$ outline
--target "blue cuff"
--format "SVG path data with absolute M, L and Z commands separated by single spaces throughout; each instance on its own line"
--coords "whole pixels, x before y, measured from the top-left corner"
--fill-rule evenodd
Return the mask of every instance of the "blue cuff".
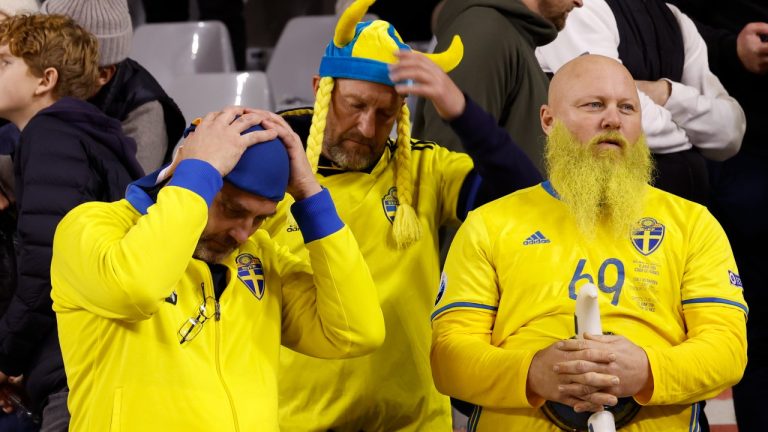
M 187 159 L 180 162 L 176 168 L 168 184 L 170 186 L 175 186 L 188 189 L 200 195 L 206 202 L 209 207 L 216 195 L 223 186 L 223 179 L 219 172 L 211 165 L 207 162 L 195 159 Z
M 334 203 L 328 190 L 324 188 L 321 192 L 300 201 L 295 202 L 291 207 L 291 211 L 302 233 L 305 244 L 332 234 L 343 228 L 344 224 L 339 217 L 336 211 Z

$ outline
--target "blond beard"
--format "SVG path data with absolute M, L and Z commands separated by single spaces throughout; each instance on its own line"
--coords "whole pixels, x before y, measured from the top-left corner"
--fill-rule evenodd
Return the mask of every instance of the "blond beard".
M 653 162 L 643 134 L 635 143 L 630 144 L 623 135 L 617 132 L 610 132 L 598 135 L 585 144 L 579 141 L 560 121 L 556 121 L 547 141 L 545 158 L 550 181 L 562 200 L 570 209 L 578 229 L 588 239 L 594 238 L 599 225 L 605 228 L 616 238 L 627 235 L 634 224 L 642 215 L 646 186 L 651 181 L 653 172 Z M 621 143 L 621 148 L 598 148 L 596 144 L 606 140 L 615 140 Z

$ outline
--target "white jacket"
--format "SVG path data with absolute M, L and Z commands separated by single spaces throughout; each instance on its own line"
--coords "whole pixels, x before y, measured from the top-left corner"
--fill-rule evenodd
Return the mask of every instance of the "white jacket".
M 723 161 L 738 153 L 746 127 L 745 116 L 738 102 L 728 94 L 718 79 L 709 69 L 707 47 L 691 19 L 678 10 L 675 6 L 667 4 L 679 23 L 683 39 L 685 58 L 681 82 L 670 81 L 672 88 L 669 99 L 664 106 L 657 105 L 646 94 L 639 92 L 641 103 L 643 128 L 646 134 L 649 146 L 654 153 L 672 153 L 697 147 L 707 159 Z M 567 19 L 566 25 L 555 41 L 536 50 L 537 59 L 545 72 L 555 72 L 564 64 L 573 58 L 587 52 L 607 56 L 619 60 L 618 51 L 620 39 L 616 20 L 610 7 L 604 0 L 584 0 L 583 8 L 572 10 Z

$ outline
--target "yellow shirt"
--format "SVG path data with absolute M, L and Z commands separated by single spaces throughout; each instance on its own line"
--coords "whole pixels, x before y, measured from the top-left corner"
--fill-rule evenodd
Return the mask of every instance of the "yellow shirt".
M 55 233 L 52 267 L 52 296 L 69 388 L 70 431 L 278 431 L 277 370 L 280 343 L 311 355 L 334 358 L 365 354 L 374 350 L 383 340 L 384 326 L 373 283 L 351 231 L 345 227 L 307 244 L 313 267 L 276 244 L 261 229 L 222 262 L 228 269 L 228 283 L 215 308 L 209 300 L 208 317 L 197 336 L 181 345 L 177 333 L 184 322 L 197 317 L 204 297 L 214 297 L 211 273 L 207 264 L 191 257 L 207 220 L 208 205 L 198 192 L 175 184 L 177 177 L 192 176 L 198 184 L 200 174 L 185 161 L 178 166 L 170 185 L 161 189 L 156 200 L 145 209 L 135 201 L 123 200 L 113 203 L 91 203 L 78 206 L 65 217 Z
M 432 364 L 436 382 L 441 391 L 480 406 L 470 420 L 470 430 L 559 430 L 537 409 L 543 401 L 529 401 L 526 395 L 527 374 L 533 354 L 557 341 L 574 336 L 575 297 L 583 283 L 592 282 L 601 289 L 599 301 L 603 331 L 623 335 L 646 350 L 653 376 L 653 394 L 634 396 L 643 407 L 633 421 L 623 431 L 697 431 L 699 401 L 712 397 L 739 380 L 746 364 L 745 320 L 747 309 L 736 267 L 726 236 L 711 214 L 703 207 L 648 186 L 643 215 L 629 236 L 617 240 L 600 229 L 591 242 L 581 237 L 565 205 L 558 200 L 548 181 L 482 206 L 470 214 L 454 240 L 446 264 L 433 316 Z
M 432 379 L 428 355 L 431 330 L 429 316 L 439 278 L 438 228 L 443 224 L 459 224 L 456 212 L 459 190 L 473 165 L 468 155 L 451 152 L 434 144 L 412 140 L 412 163 L 415 182 L 415 206 L 421 222 L 423 234 L 421 240 L 404 250 L 397 249 L 391 232 L 396 200 L 393 159 L 390 146 L 372 172 L 341 172 L 318 176 L 320 183 L 330 191 L 342 219 L 354 233 L 374 279 L 385 320 L 386 336 L 383 346 L 370 355 L 348 360 L 318 360 L 286 350 L 281 351 L 280 390 L 280 427 L 285 431 L 379 431 L 409 430 L 414 431 L 451 431 L 450 400 L 437 392 Z M 292 219 L 284 220 L 278 215 L 265 225 L 278 243 L 288 245 L 293 252 L 302 255 L 301 235 Z M 284 202 L 278 212 L 282 213 L 289 202 Z

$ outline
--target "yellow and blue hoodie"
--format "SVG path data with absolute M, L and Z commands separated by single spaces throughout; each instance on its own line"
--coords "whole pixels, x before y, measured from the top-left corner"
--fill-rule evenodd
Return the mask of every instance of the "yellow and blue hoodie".
M 260 230 L 222 262 L 228 269 L 226 288 L 215 303 L 215 310 L 194 339 L 181 344 L 177 332 L 188 319 L 197 317 L 205 297 L 214 297 L 211 271 L 206 263 L 191 257 L 207 221 L 209 207 L 224 182 L 212 165 L 198 160 L 181 161 L 169 183 L 160 189 L 155 200 L 146 191 L 156 186 L 157 172 L 130 185 L 125 199 L 112 203 L 87 203 L 76 208 L 66 216 L 56 230 L 52 265 L 53 301 L 70 392 L 71 431 L 163 431 L 174 430 L 261 431 L 277 430 L 277 368 L 280 343 L 302 353 L 324 358 L 346 358 L 370 353 L 384 341 L 384 324 L 374 284 L 353 235 L 338 216 L 327 190 L 294 204 L 291 210 L 304 236 L 311 264 L 294 256 Z

